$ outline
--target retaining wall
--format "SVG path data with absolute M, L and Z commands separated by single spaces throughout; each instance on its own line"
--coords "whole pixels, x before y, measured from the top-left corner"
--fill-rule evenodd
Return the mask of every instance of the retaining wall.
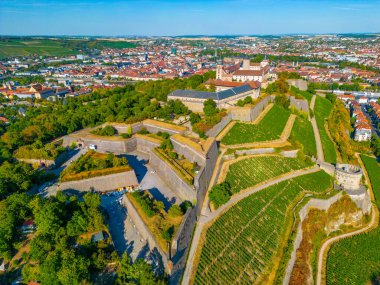
M 72 181 L 64 182 L 60 183 L 59 190 L 68 190 L 70 189 L 80 191 L 90 191 L 93 189 L 97 191 L 111 191 L 120 188 L 128 186 L 137 186 L 138 182 L 134 170 L 130 170 L 130 171 L 95 177 L 87 179 Z
M 179 196 L 183 200 L 187 200 L 193 203 L 196 198 L 196 190 L 191 186 L 184 181 L 170 166 L 167 162 L 163 160 L 157 155 L 153 152 L 150 152 L 150 163 L 154 168 L 162 179 L 169 185 L 175 194 Z
M 229 110 L 227 114 L 221 121 L 208 131 L 207 130 L 206 135 L 212 137 L 216 137 L 232 120 L 236 120 L 248 122 L 255 120 L 265 108 L 268 104 L 274 100 L 274 96 L 267 96 L 253 107 L 249 108 L 244 107 L 240 108 L 237 107 Z
M 220 122 L 211 128 L 211 129 L 206 132 L 206 135 L 210 137 L 215 137 L 229 124 L 232 120 L 232 116 L 230 112 L 228 112 L 227 115 L 222 118 Z
M 330 198 L 325 200 L 321 199 L 313 199 L 315 198 L 310 199 L 306 205 L 300 210 L 298 214 L 300 219 L 297 229 L 297 233 L 293 245 L 294 245 L 289 262 L 288 263 L 283 281 L 283 285 L 289 284 L 290 279 L 297 256 L 296 255 L 298 249 L 302 241 L 303 236 L 302 229 L 302 224 L 306 217 L 311 207 L 312 208 L 316 208 L 322 210 L 327 210 L 342 197 L 342 192 L 339 192 L 338 194 Z
M 206 159 L 204 154 L 200 153 L 196 150 L 188 145 L 184 144 L 177 140 L 172 137 L 171 136 L 171 141 L 173 145 L 174 151 L 183 156 L 188 160 L 191 162 L 195 162 L 199 165 L 202 166 L 206 163 L 205 162 Z
M 127 214 L 132 220 L 139 232 L 148 243 L 151 250 L 156 249 L 157 249 L 160 254 L 162 258 L 163 264 L 164 262 L 165 271 L 168 272 L 168 269 L 169 259 L 167 254 L 163 252 L 157 244 L 153 236 L 148 228 L 144 222 L 141 218 L 137 211 L 126 195 L 124 195 L 122 201 L 127 210 Z
M 290 106 L 293 107 L 297 108 L 299 110 L 304 112 L 309 113 L 308 101 L 305 99 L 297 99 L 293 96 L 290 96 Z

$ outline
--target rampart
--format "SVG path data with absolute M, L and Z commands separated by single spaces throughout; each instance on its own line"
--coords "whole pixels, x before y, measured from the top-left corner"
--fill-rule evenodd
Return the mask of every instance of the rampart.
M 188 184 L 171 168 L 167 162 L 166 162 L 153 152 L 149 152 L 150 156 L 150 163 L 154 168 L 157 172 L 160 177 L 168 184 L 176 195 L 183 200 L 187 200 L 193 203 L 196 198 L 196 191 L 193 187 Z
M 169 258 L 167 254 L 163 252 L 156 242 L 156 241 L 148 228 L 144 222 L 141 218 L 136 209 L 130 201 L 126 195 L 124 195 L 123 198 L 122 202 L 125 207 L 126 207 L 127 211 L 127 213 L 131 219 L 132 219 L 134 224 L 143 238 L 147 241 L 151 250 L 156 249 L 157 249 L 161 256 L 164 264 L 165 269 L 169 274 Z
M 59 188 L 61 190 L 68 190 L 70 189 L 80 191 L 89 191 L 93 190 L 100 191 L 111 191 L 120 188 L 131 186 L 137 186 L 138 182 L 134 170 L 118 173 L 103 176 L 99 176 L 91 178 L 73 181 L 64 182 L 60 183 Z

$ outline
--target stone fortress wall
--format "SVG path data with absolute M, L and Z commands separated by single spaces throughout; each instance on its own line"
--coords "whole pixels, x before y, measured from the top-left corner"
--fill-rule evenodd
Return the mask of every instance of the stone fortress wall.
M 183 200 L 196 201 L 196 207 L 192 208 L 187 211 L 172 243 L 171 253 L 173 257 L 173 274 L 182 274 L 186 261 L 186 256 L 188 248 L 197 217 L 197 215 L 200 211 L 213 171 L 218 155 L 218 148 L 215 139 L 211 138 L 205 141 L 193 141 L 181 135 L 185 132 L 186 128 L 160 123 L 157 127 L 153 122 L 144 123 L 138 123 L 131 125 L 133 133 L 137 132 L 144 127 L 151 133 L 164 132 L 172 134 L 171 139 L 175 151 L 190 161 L 195 162 L 201 167 L 194 179 L 194 185 L 190 186 L 163 160 L 153 152 L 154 148 L 159 146 L 161 142 L 159 140 L 143 135 L 135 134 L 130 139 L 104 137 L 87 135 L 89 131 L 76 133 L 64 137 L 64 145 L 70 145 L 74 142 L 83 147 L 89 147 L 90 143 L 96 145 L 99 152 L 113 152 L 117 154 L 132 152 L 138 150 L 149 154 L 149 158 L 150 162 L 159 175 L 170 185 L 176 195 Z M 126 206 L 131 218 L 139 231 L 149 243 L 151 248 L 158 247 L 153 237 L 131 203 L 128 198 L 124 197 L 124 205 Z M 128 125 L 118 124 L 111 124 L 120 133 L 127 132 Z M 169 261 L 169 256 L 160 251 L 166 268 Z M 84 191 L 89 189 L 86 184 Z
M 138 185 L 137 177 L 133 169 L 132 170 L 119 173 L 111 174 L 103 176 L 99 176 L 87 179 L 72 181 L 64 182 L 60 183 L 59 188 L 61 190 L 71 190 L 69 189 L 80 191 L 90 191 L 92 190 L 104 192 L 109 191 L 113 191 L 120 188 L 132 186 L 135 187 Z
M 267 96 L 253 107 L 235 107 L 228 110 L 227 115 L 223 117 L 221 121 L 208 131 L 207 130 L 206 135 L 212 137 L 216 137 L 231 121 L 236 120 L 246 122 L 250 122 L 255 120 L 265 108 L 269 103 L 273 101 L 275 96 Z
M 123 196 L 122 203 L 127 210 L 128 215 L 132 220 L 134 224 L 138 230 L 139 234 L 144 238 L 149 245 L 150 250 L 158 250 L 162 258 L 162 261 L 164 265 L 165 269 L 166 272 L 169 273 L 169 258 L 168 254 L 167 254 L 161 250 L 152 234 L 144 222 L 141 218 L 136 209 L 126 196 Z

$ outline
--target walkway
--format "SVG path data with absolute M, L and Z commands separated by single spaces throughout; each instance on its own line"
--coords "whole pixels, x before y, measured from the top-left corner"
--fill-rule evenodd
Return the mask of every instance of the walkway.
M 259 191 L 271 186 L 290 179 L 315 172 L 316 172 L 320 169 L 316 166 L 310 169 L 296 171 L 272 180 L 268 181 L 267 182 L 247 189 L 235 195 L 231 198 L 229 202 L 219 208 L 208 216 L 201 216 L 199 220 L 193 236 L 193 241 L 190 248 L 187 263 L 182 281 L 182 285 L 186 285 L 190 283 L 191 274 L 194 269 L 195 271 L 195 257 L 198 247 L 202 232 L 206 224 L 210 223 L 221 215 L 231 207 L 243 199 Z
M 317 159 L 320 161 L 324 162 L 324 154 L 320 136 L 317 124 L 315 117 L 315 113 L 312 119 L 311 118 L 311 122 L 313 129 L 316 143 L 317 151 Z M 315 94 L 312 98 L 310 105 L 310 109 L 314 111 L 315 102 L 316 98 L 316 96 Z

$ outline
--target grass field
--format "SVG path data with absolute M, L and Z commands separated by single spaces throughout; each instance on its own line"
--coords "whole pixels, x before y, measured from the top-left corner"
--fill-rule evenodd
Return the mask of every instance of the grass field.
M 331 112 L 333 107 L 329 100 L 325 99 L 320 96 L 316 96 L 316 100 L 315 105 L 314 112 L 318 127 L 321 139 L 325 160 L 327 162 L 332 163 L 336 163 L 337 157 L 335 148 L 334 144 L 329 137 L 326 130 L 324 126 L 325 122 L 325 119 L 329 116 Z
M 284 128 L 288 120 L 291 112 L 275 104 L 262 120 L 257 125 L 253 124 L 249 124 L 238 122 L 234 125 L 228 133 L 222 138 L 222 143 L 228 145 L 266 141 L 270 141 L 272 140 L 279 139 Z
M 327 265 L 327 285 L 350 284 L 354 285 L 376 284 L 380 284 L 380 228 L 379 225 L 376 229 L 364 234 L 345 239 L 333 245 L 328 254 Z M 378 207 L 380 207 L 380 166 L 376 159 L 364 155 L 360 155 L 370 178 L 372 187 L 376 198 Z
M 311 165 L 294 158 L 288 158 L 280 156 L 258 156 L 238 161 L 230 166 L 225 181 L 229 182 L 233 194 L 253 186 L 259 183 L 278 176 L 282 174 L 287 173 L 293 170 L 297 170 L 307 167 Z
M 317 155 L 316 144 L 313 129 L 311 124 L 310 121 L 297 117 L 292 129 L 291 135 L 290 136 L 290 140 L 291 142 L 297 144 L 295 145 L 300 144 L 303 146 L 303 150 L 306 155 L 312 156 L 316 157 Z
M 31 55 L 52 56 L 58 56 L 73 55 L 79 53 L 69 48 L 63 46 L 63 42 L 58 40 L 40 39 L 6 39 L 4 40 L 0 40 L 0 58 L 3 58 L 15 56 L 27 56 Z
M 331 186 L 331 177 L 322 171 L 298 177 L 294 179 L 282 182 L 267 188 L 240 201 L 214 222 L 207 231 L 199 262 L 194 279 L 194 284 L 266 284 L 266 277 L 278 264 L 282 251 L 288 237 L 286 233 L 290 232 L 292 217 L 290 210 L 304 194 L 306 191 L 321 193 Z

